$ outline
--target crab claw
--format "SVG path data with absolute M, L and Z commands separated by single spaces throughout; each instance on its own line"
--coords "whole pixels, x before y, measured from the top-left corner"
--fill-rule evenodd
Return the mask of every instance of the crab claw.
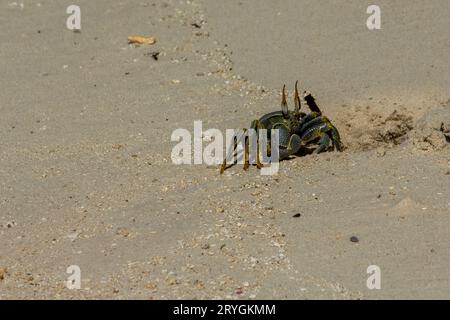
M 309 91 L 304 91 L 304 98 L 310 110 L 319 114 L 323 114 L 322 113 L 320 109 L 317 105 L 315 101 L 315 99 Z

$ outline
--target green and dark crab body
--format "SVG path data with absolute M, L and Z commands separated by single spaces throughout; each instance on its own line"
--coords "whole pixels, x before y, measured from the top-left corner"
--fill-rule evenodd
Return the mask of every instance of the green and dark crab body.
M 275 129 L 279 132 L 279 160 L 283 160 L 299 152 L 300 148 L 316 145 L 313 152 L 317 154 L 328 150 L 333 147 L 340 152 L 343 148 L 338 131 L 327 117 L 323 116 L 313 97 L 310 93 L 305 92 L 304 98 L 311 112 L 308 114 L 300 112 L 301 104 L 298 91 L 298 80 L 295 85 L 294 102 L 295 106 L 294 111 L 289 111 L 286 99 L 285 86 L 283 87 L 282 94 L 281 111 L 276 111 L 265 115 L 259 119 L 252 122 L 250 129 L 254 129 L 259 137 L 259 130 L 263 129 L 267 129 L 267 154 L 270 155 L 271 148 L 270 144 L 271 138 L 271 131 Z M 244 170 L 247 170 L 249 166 L 249 145 L 248 137 L 245 137 L 244 164 Z M 237 146 L 236 142 L 221 166 L 221 174 L 227 167 L 227 160 L 233 152 L 237 156 Z M 258 150 L 256 160 L 256 164 L 258 168 L 262 167 L 259 157 L 259 141 L 257 142 Z M 243 129 L 245 133 L 249 129 Z
M 281 160 L 289 156 L 284 150 L 287 150 L 292 143 L 290 145 L 290 140 L 293 135 L 300 124 L 299 121 L 299 116 L 295 112 L 289 111 L 286 116 L 282 111 L 276 111 L 265 115 L 258 120 L 253 121 L 250 128 L 255 129 L 259 138 L 259 129 L 267 129 L 267 139 L 268 151 L 267 153 L 270 157 L 271 153 L 271 138 L 272 130 L 278 130 L 279 136 L 279 147 L 281 151 L 280 160 Z

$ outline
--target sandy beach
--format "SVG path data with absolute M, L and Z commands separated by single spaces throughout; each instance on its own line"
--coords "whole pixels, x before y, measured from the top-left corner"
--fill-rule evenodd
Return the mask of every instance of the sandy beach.
M 380 0 L 376 3 L 381 9 L 381 30 L 368 30 L 367 1 L 321 0 L 168 0 L 22 1 L 0 0 L 0 138 L 0 299 L 450 299 L 450 29 L 448 0 Z M 195 121 L 202 121 L 204 130 L 243 128 L 266 113 L 280 110 L 281 87 L 287 85 L 289 106 L 293 107 L 292 90 L 297 79 L 302 90 L 311 90 L 319 106 L 339 130 L 346 150 L 298 157 L 281 162 L 278 175 L 263 177 L 255 166 L 245 172 L 239 164 L 220 175 L 217 166 L 173 164 L 171 133 L 181 128 L 193 131 Z M 75 3 L 81 10 L 81 29 L 78 33 L 66 28 L 67 8 Z M 380 267 L 381 289 L 371 289 L 367 286 L 368 266 Z M 69 266 L 80 267 L 80 289 L 67 288 Z M 127 44 L 130 35 L 152 36 L 157 40 L 152 46 Z

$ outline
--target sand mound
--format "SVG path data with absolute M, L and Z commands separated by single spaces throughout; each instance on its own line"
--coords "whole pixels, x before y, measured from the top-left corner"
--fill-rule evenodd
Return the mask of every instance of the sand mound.
M 395 110 L 387 116 L 377 112 L 372 111 L 368 108 L 364 109 L 360 108 L 354 108 L 346 113 L 341 121 L 345 123 L 345 128 L 346 144 L 350 149 L 357 150 L 371 150 L 385 145 L 390 146 L 399 145 L 407 139 L 407 135 L 413 128 L 413 118 L 405 112 Z
M 450 144 L 450 106 L 429 111 L 414 123 L 413 117 L 405 110 L 395 110 L 387 116 L 382 114 L 382 112 L 373 111 L 368 107 L 364 108 L 358 107 L 352 108 L 342 114 L 342 118 L 338 118 L 337 122 L 340 129 L 343 133 L 345 145 L 351 150 L 356 151 L 363 151 L 375 149 L 381 147 L 391 147 L 402 144 L 407 141 L 416 149 L 424 151 L 435 151 L 447 148 Z
M 400 210 L 410 209 L 416 207 L 417 207 L 417 203 L 415 201 L 408 197 L 409 198 L 405 198 L 398 203 L 394 208 Z
M 394 215 L 402 217 L 406 217 L 408 215 L 422 211 L 421 210 L 421 205 L 409 197 L 407 197 L 403 199 L 393 207 L 391 211 Z
M 423 151 L 438 150 L 448 147 L 450 140 L 450 106 L 433 110 L 425 114 L 422 118 L 417 121 L 415 128 L 410 134 L 413 145 L 418 149 Z

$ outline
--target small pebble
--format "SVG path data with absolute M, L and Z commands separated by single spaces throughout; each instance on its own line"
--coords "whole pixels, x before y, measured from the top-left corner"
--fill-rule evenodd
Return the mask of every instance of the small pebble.
M 7 273 L 7 269 L 5 268 L 1 268 L 0 266 L 0 282 L 2 279 L 3 281 Z
M 160 52 L 151 52 L 149 55 L 156 61 L 160 60 L 159 59 Z
M 9 221 L 5 223 L 4 226 L 4 227 L 9 228 L 11 228 L 15 226 L 17 224 L 13 221 Z
M 378 148 L 377 151 L 377 155 L 378 157 L 382 157 L 386 155 L 386 152 L 384 148 Z
M 294 218 L 298 218 L 301 217 L 301 214 L 299 213 L 293 215 Z
M 145 285 L 146 290 L 147 289 L 152 290 L 156 290 L 157 288 L 157 284 L 152 282 L 151 282 Z
M 125 238 L 129 236 L 130 234 L 129 230 L 125 228 L 118 228 L 116 232 L 116 235 L 119 235 L 125 237 Z
M 353 235 L 350 239 L 350 241 L 354 243 L 358 243 L 359 241 L 358 237 L 354 236 Z

